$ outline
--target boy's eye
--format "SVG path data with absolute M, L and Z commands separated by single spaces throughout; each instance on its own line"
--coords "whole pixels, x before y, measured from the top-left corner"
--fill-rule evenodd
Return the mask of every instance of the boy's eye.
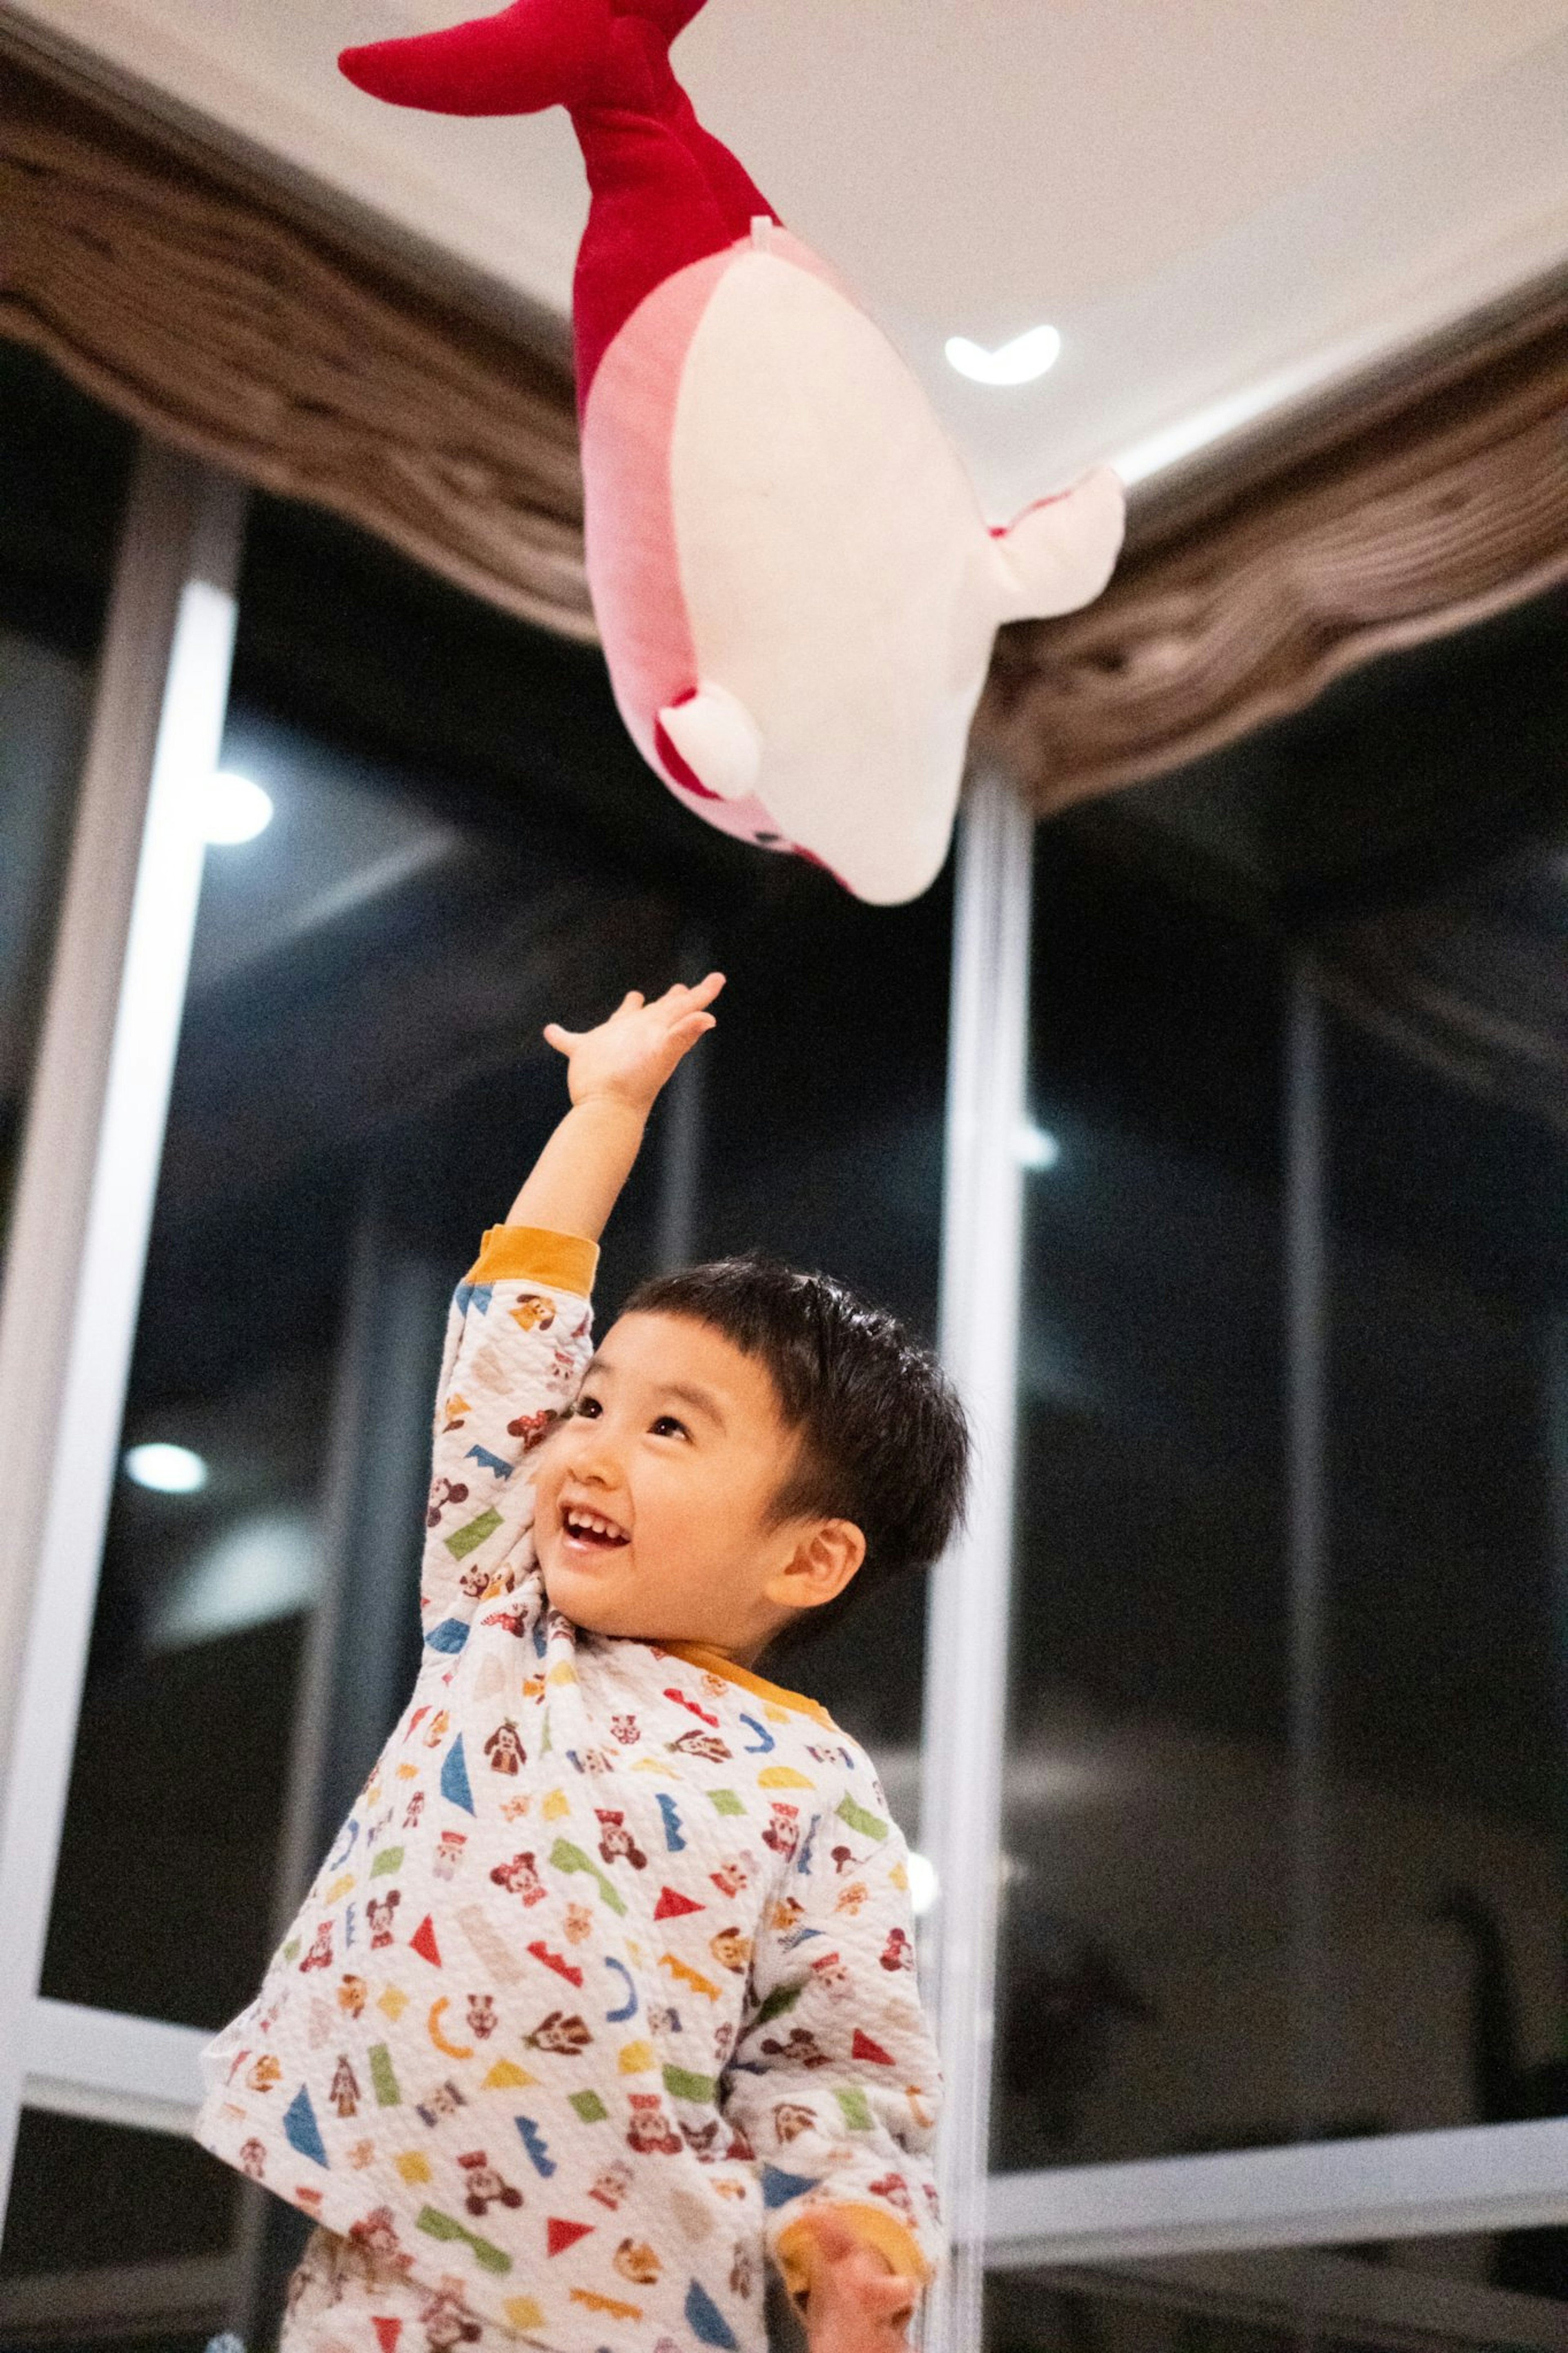
M 683 1424 L 676 1418 L 667 1414 L 658 1418 L 652 1426 L 653 1433 L 658 1434 L 676 1433 L 684 1437 L 689 1434 Z
M 597 1418 L 600 1411 L 599 1402 L 595 1398 L 580 1396 L 563 1418 Z

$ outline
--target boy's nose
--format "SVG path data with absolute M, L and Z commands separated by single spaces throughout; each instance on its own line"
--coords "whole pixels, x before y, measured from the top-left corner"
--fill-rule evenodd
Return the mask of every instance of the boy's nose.
M 613 1446 L 596 1424 L 584 1424 L 575 1431 L 565 1456 L 563 1483 L 606 1487 L 616 1483 L 617 1467 Z

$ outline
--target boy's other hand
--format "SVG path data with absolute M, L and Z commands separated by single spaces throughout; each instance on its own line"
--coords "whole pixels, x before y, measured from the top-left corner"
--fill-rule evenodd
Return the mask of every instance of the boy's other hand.
M 895 2274 L 885 2256 L 865 2243 L 826 2208 L 811 2215 L 816 2251 L 805 2322 L 809 2353 L 902 2353 L 907 2345 L 906 2328 L 913 2312 L 916 2292 L 914 2283 Z
M 678 983 L 650 1005 L 638 991 L 630 991 L 609 1019 L 586 1032 L 574 1033 L 553 1022 L 542 1030 L 546 1041 L 567 1058 L 569 1092 L 574 1105 L 605 1098 L 628 1105 L 645 1114 L 689 1048 L 717 1023 L 707 1008 L 725 985 L 725 976 L 715 971 L 692 988 Z

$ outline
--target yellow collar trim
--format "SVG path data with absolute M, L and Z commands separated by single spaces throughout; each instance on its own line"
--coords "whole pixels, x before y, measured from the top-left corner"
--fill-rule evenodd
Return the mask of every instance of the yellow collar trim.
M 772 1683 L 732 1661 L 721 1652 L 700 1644 L 661 1641 L 654 1646 L 658 1651 L 679 1658 L 692 1666 L 744 1687 L 764 1701 L 810 1715 L 831 1732 L 838 1730 L 829 1715 L 816 1701 Z

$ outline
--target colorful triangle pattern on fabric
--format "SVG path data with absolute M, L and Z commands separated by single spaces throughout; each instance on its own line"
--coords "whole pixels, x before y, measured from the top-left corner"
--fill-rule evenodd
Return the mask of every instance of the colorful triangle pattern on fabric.
M 476 1811 L 466 1766 L 463 1738 L 459 1733 L 448 1750 L 442 1765 L 439 1786 L 442 1797 L 471 1815 Z
M 539 2079 L 510 2060 L 503 2059 L 497 2062 L 483 2079 L 482 2088 L 486 2090 L 497 2090 L 530 2087 L 537 2085 Z
M 693 2334 L 701 2344 L 723 2349 L 721 2353 L 738 2353 L 738 2340 L 710 2296 L 697 2279 L 692 2279 L 685 2302 L 685 2316 Z
M 331 2169 L 307 2087 L 302 2084 L 283 2116 L 283 2127 L 286 2137 L 297 2152 L 326 2169 Z
M 547 2253 L 552 2257 L 568 2249 L 583 2238 L 592 2233 L 595 2226 L 551 2216 L 547 2221 Z
M 802 2176 L 778 2167 L 764 2166 L 762 2178 L 764 2209 L 773 2211 L 816 2188 L 816 2178 Z

